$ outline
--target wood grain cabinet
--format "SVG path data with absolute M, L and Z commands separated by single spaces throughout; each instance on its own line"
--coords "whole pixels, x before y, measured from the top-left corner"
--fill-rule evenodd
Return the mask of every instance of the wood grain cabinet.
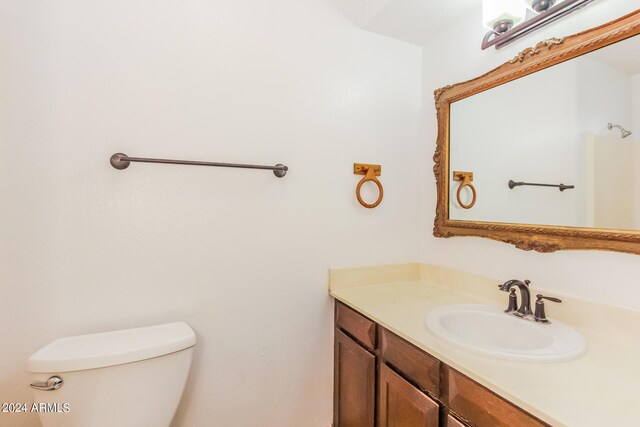
M 379 374 L 378 411 L 378 427 L 406 427 L 410 426 L 421 427 L 439 427 L 439 407 L 438 403 L 416 388 L 386 365 L 381 363 Z
M 447 419 L 446 427 L 467 427 L 462 422 L 451 415 L 449 415 L 448 414 Z
M 334 425 L 342 427 L 373 427 L 375 422 L 375 395 L 376 373 L 376 357 L 352 339 L 336 328 L 335 332 L 334 385 Z
M 342 304 L 337 304 L 335 318 L 336 327 L 346 332 L 369 350 L 374 351 L 376 346 L 377 332 L 376 324 L 372 321 L 354 310 Z
M 497 427 L 544 427 L 546 424 L 472 380 L 451 368 L 445 367 L 445 373 L 447 388 L 447 401 L 450 409 L 464 418 L 472 421 L 473 425 Z
M 548 425 L 398 336 L 343 304 L 337 301 L 335 321 L 335 348 L 334 427 L 548 427 Z
M 380 345 L 379 352 L 384 362 L 407 378 L 409 378 L 423 391 L 438 395 L 440 386 L 440 361 L 387 330 L 380 328 Z

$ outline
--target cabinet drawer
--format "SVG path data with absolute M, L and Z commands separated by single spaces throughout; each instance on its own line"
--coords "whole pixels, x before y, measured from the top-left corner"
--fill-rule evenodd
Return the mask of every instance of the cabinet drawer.
M 426 353 L 394 334 L 381 327 L 380 342 L 380 349 L 382 358 L 400 372 L 419 386 L 422 390 L 432 392 L 435 396 L 439 396 L 439 381 L 440 361 Z
M 378 427 L 439 427 L 439 407 L 437 403 L 401 377 L 385 364 L 381 364 L 379 372 Z
M 541 427 L 547 425 L 521 409 L 498 396 L 482 386 L 451 368 L 446 366 L 447 390 L 447 400 L 450 409 L 469 422 L 472 426 L 481 427 Z
M 335 322 L 337 326 L 349 334 L 370 350 L 374 350 L 376 346 L 376 324 L 372 321 L 343 304 L 336 301 L 336 317 Z

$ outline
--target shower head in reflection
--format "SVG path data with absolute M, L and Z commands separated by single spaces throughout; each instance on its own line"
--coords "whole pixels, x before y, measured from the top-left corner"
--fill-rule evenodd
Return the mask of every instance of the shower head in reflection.
M 624 138 L 625 138 L 631 135 L 632 133 L 631 131 L 625 130 L 622 126 L 610 123 L 608 123 L 608 129 L 611 130 L 614 128 L 618 128 L 621 132 L 621 137 Z

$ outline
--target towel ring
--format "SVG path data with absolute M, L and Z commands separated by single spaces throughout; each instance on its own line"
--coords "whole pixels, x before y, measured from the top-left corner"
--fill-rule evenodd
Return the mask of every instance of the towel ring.
M 354 163 L 354 174 L 365 175 L 358 183 L 356 189 L 356 196 L 358 201 L 363 207 L 371 209 L 377 207 L 382 201 L 384 193 L 383 187 L 379 180 L 375 177 L 381 175 L 381 165 L 362 164 Z M 379 191 L 378 199 L 373 204 L 366 203 L 362 198 L 360 193 L 363 184 L 368 181 L 375 183 Z
M 471 209 L 475 204 L 477 199 L 477 195 L 476 190 L 472 183 L 473 179 L 473 172 L 469 172 L 453 171 L 453 181 L 461 181 L 456 193 L 457 201 L 460 206 L 465 209 Z M 468 187 L 472 192 L 472 201 L 468 204 L 463 203 L 461 199 L 461 192 L 464 187 Z

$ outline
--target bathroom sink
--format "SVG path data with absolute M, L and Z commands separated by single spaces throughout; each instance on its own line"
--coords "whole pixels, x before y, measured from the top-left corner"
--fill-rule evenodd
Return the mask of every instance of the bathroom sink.
M 567 325 L 552 319 L 550 324 L 540 324 L 528 319 L 523 319 L 504 312 L 502 307 L 491 305 L 461 304 L 443 306 L 431 310 L 426 316 L 426 325 L 429 330 L 441 339 L 466 350 L 502 359 L 535 362 L 559 362 L 577 358 L 586 352 L 586 343 L 582 335 Z

